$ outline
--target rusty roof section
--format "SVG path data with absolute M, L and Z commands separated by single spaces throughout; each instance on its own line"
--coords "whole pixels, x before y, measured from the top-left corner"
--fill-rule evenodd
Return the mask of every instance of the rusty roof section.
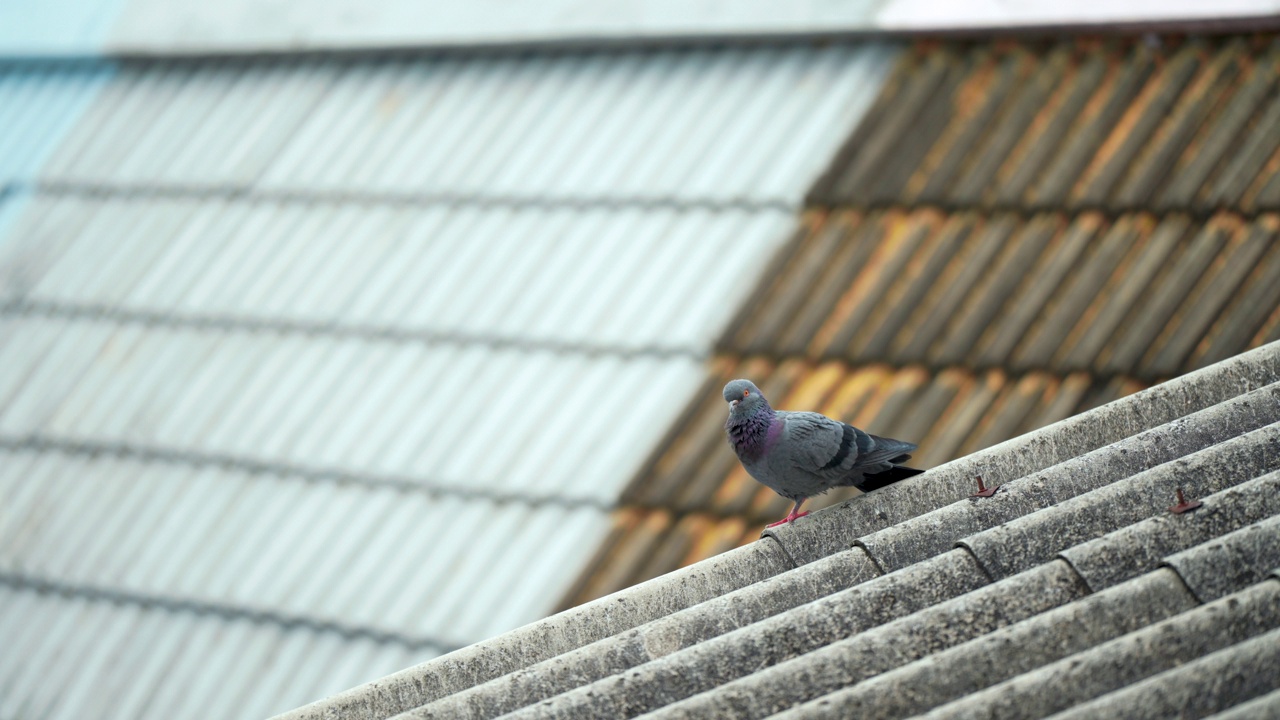
M 774 257 L 766 279 L 722 338 L 706 386 L 624 496 L 611 535 L 564 605 L 574 605 L 753 541 L 764 523 L 784 514 L 789 504 L 747 476 L 723 440 L 720 386 L 732 377 L 753 377 L 778 408 L 821 411 L 875 432 L 920 443 L 914 462 L 928 468 L 1280 338 L 1280 40 L 1271 34 L 1218 38 L 1075 39 L 1056 42 L 998 40 L 976 43 L 917 42 L 901 59 L 874 104 L 812 189 L 793 239 Z M 835 504 L 858 493 L 851 489 L 815 499 L 812 508 Z

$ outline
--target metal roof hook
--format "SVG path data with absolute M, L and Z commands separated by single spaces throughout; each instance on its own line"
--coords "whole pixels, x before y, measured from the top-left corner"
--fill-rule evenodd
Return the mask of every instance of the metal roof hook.
M 969 497 L 982 497 L 984 498 L 993 496 L 999 490 L 1000 486 L 994 486 L 989 488 L 985 486 L 981 475 L 976 476 L 978 487 L 978 491 Z
M 1176 490 L 1176 497 L 1178 504 L 1168 508 L 1169 512 L 1175 514 L 1182 514 L 1197 509 L 1203 505 L 1202 501 L 1196 500 L 1188 501 L 1185 499 L 1183 489 L 1179 486 Z

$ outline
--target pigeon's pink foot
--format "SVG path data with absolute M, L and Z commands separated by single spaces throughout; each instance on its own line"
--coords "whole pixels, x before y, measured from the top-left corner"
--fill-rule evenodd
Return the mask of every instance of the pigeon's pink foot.
M 791 514 L 779 521 L 766 525 L 766 529 L 776 527 L 784 524 L 788 524 L 801 517 L 807 516 L 810 513 L 807 511 L 798 513 L 793 511 Z

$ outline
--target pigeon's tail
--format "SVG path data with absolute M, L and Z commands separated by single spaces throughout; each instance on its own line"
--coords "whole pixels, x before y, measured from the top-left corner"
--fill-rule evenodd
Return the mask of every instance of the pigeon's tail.
M 897 464 L 903 462 L 910 457 L 908 453 L 912 452 L 917 448 L 916 444 L 870 434 L 849 426 L 855 438 L 858 452 L 856 465 L 871 468 L 883 463 L 890 463 Z
M 896 465 L 889 469 L 872 475 L 865 475 L 862 481 L 854 486 L 864 492 L 875 490 L 923 473 L 923 470 Z M 894 460 L 900 462 L 907 460 L 910 456 L 903 456 Z

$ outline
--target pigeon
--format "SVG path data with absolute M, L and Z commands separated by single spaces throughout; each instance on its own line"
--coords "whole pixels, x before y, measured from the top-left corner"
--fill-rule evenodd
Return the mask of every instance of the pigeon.
M 822 494 L 835 487 L 853 486 L 865 492 L 883 487 L 924 471 L 901 465 L 918 446 L 912 443 L 872 435 L 850 425 L 814 412 L 795 412 L 774 410 L 758 388 L 748 379 L 736 379 L 724 386 L 723 395 L 730 407 L 725 426 L 730 443 L 747 472 L 758 481 L 794 503 L 794 507 L 785 518 L 766 527 L 788 524 L 809 514 L 799 512 L 802 505 L 809 497 Z

